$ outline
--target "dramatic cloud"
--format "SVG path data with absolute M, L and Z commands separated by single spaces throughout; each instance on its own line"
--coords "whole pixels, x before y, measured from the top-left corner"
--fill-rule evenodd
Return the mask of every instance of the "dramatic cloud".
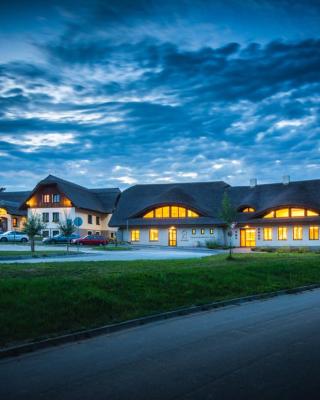
M 22 41 L 30 51 L 13 53 L 6 45 L 0 66 L 0 128 L 1 186 L 27 188 L 49 172 L 89 186 L 113 185 L 124 187 L 137 183 L 212 180 L 225 180 L 233 184 L 246 184 L 250 177 L 256 176 L 262 181 L 280 180 L 281 175 L 291 174 L 294 179 L 320 178 L 320 137 L 319 124 L 320 82 L 320 11 L 318 1 L 311 2 L 261 1 L 198 2 L 196 7 L 192 1 L 160 2 L 138 1 L 78 2 L 76 12 L 73 0 L 63 1 L 50 1 L 46 7 L 34 4 L 33 14 L 20 3 L 21 11 L 14 22 L 11 5 L 5 7 L 0 44 L 6 38 Z M 15 29 L 6 23 L 11 16 Z

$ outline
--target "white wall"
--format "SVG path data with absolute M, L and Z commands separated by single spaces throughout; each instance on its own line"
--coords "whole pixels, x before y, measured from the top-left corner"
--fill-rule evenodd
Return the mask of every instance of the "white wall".
M 190 247 L 205 246 L 206 241 L 214 241 L 220 244 L 224 245 L 224 239 L 223 230 L 220 228 L 214 228 L 214 233 L 210 235 L 210 227 L 197 227 L 192 228 L 186 227 L 176 227 L 177 231 L 177 247 L 184 247 L 182 246 Z M 133 228 L 129 227 L 129 233 L 126 229 L 122 229 L 122 239 L 125 241 L 131 241 L 131 230 L 136 229 L 140 230 L 140 242 L 132 242 L 133 244 L 142 245 L 155 245 L 168 246 L 168 227 L 153 227 Z M 149 241 L 149 230 L 153 228 L 159 230 L 159 241 Z M 196 229 L 196 234 L 192 235 L 192 229 Z M 201 230 L 202 228 L 205 230 L 205 234 L 201 234 Z

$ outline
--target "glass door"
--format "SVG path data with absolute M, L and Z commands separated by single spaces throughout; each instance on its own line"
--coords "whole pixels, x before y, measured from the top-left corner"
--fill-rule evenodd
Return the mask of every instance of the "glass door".
M 172 247 L 178 246 L 177 245 L 177 232 L 176 228 L 169 228 L 168 233 L 168 245 Z
M 256 233 L 255 229 L 241 229 L 240 232 L 240 246 L 243 247 L 255 247 L 256 245 Z

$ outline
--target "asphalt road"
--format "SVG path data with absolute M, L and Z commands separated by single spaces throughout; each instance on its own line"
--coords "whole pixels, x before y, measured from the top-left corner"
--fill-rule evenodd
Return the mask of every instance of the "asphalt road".
M 268 399 L 320 399 L 320 289 L 296 295 L 290 295 L 164 321 L 125 331 L 99 337 L 6 360 L 0 361 L 0 399 L 15 399 L 123 400 L 181 399 L 185 400 Z

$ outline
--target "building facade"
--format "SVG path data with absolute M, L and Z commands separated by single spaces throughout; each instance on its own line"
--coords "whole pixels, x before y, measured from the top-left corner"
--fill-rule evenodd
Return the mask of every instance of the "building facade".
M 84 187 L 51 175 L 39 182 L 22 204 L 21 209 L 27 211 L 27 215 L 39 215 L 46 227 L 42 232 L 42 237 L 51 237 L 61 233 L 59 227 L 59 223 L 68 219 L 75 221 L 76 218 L 80 218 L 82 222 L 78 230 L 79 235 L 82 236 L 89 234 L 98 234 L 109 238 L 115 236 L 116 228 L 110 228 L 109 225 L 110 218 L 120 193 L 118 188 L 89 189 Z
M 291 246 L 298 247 L 307 246 L 320 247 L 319 233 L 320 219 L 320 180 L 290 182 L 287 176 L 282 183 L 257 185 L 254 180 L 249 186 L 232 187 L 224 182 L 183 183 L 151 185 L 137 185 L 126 190 L 122 193 L 109 225 L 119 227 L 118 238 L 139 245 L 151 245 L 189 247 L 206 246 L 207 242 L 223 246 L 227 245 L 230 238 L 227 233 L 226 225 L 221 218 L 221 206 L 223 197 L 226 193 L 233 208 L 236 212 L 234 224 L 231 234 L 231 243 L 237 247 L 272 247 Z
M 27 217 L 27 212 L 19 208 L 21 204 L 29 194 L 29 192 L 7 192 L 3 189 L 0 193 L 0 232 L 4 232 L 14 230 L 18 231 L 22 230 Z

